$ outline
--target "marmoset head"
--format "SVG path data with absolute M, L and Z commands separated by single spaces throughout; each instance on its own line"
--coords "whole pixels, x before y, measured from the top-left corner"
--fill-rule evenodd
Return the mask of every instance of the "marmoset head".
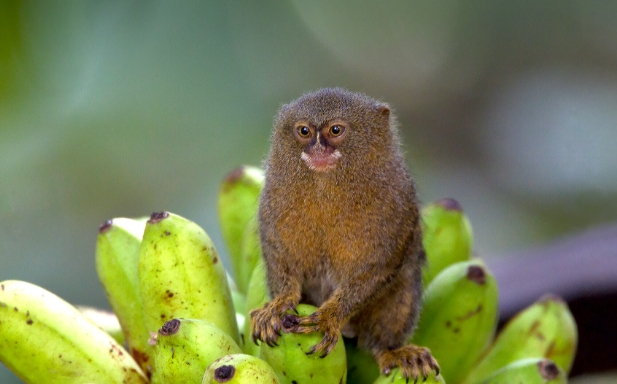
M 363 94 L 353 93 L 340 88 L 328 88 L 305 94 L 296 100 L 283 106 L 276 117 L 273 138 L 273 156 L 285 156 L 287 161 L 300 161 L 309 169 L 316 172 L 327 172 L 348 163 L 350 159 L 356 158 L 368 161 L 379 154 L 380 148 L 396 146 L 398 142 L 396 130 L 391 123 L 390 109 L 388 105 L 377 101 Z

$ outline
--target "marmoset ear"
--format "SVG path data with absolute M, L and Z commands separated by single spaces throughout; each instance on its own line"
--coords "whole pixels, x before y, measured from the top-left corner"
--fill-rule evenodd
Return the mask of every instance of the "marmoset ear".
M 375 107 L 377 113 L 381 116 L 388 118 L 390 115 L 390 108 L 387 104 L 383 103 L 385 104 L 377 104 Z

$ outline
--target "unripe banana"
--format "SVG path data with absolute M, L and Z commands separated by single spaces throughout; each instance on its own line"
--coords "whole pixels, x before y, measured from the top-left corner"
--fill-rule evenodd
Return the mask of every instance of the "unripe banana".
M 518 314 L 507 323 L 492 345 L 479 362 L 470 373 L 464 382 L 470 384 L 479 382 L 498 370 L 518 360 L 526 358 L 545 358 L 550 359 L 554 362 L 565 372 L 569 372 L 574 358 L 577 342 L 577 331 L 575 322 L 565 302 L 559 297 L 552 295 L 546 295 L 535 303 Z
M 138 264 L 141 244 L 146 221 L 142 219 L 138 220 L 126 218 L 115 218 L 104 223 L 99 229 L 96 248 L 96 270 L 112 309 L 117 316 L 120 323 L 130 352 L 133 357 L 140 365 L 145 372 L 149 364 L 148 345 L 149 332 L 144 323 L 143 308 L 139 291 Z
M 191 318 L 209 321 L 231 336 L 239 344 L 239 338 L 235 314 L 225 271 L 221 261 L 210 239 L 203 229 L 193 222 L 172 213 L 162 212 L 153 214 L 146 226 L 140 252 L 139 267 L 140 292 L 144 310 L 144 320 L 148 330 L 157 331 L 166 321 L 176 318 Z
M 249 221 L 242 235 L 241 260 L 239 264 L 235 267 L 238 278 L 243 281 L 243 287 L 246 293 L 248 289 L 248 284 L 253 271 L 256 265 L 262 257 L 257 214 L 255 214 Z
M 406 379 L 400 372 L 400 368 L 396 368 L 387 376 L 381 374 L 374 382 L 374 384 L 406 384 L 413 383 L 413 381 L 409 381 L 412 379 Z M 435 372 L 431 372 L 426 381 L 420 382 L 423 384 L 445 384 L 445 382 L 442 375 L 435 376 Z
M 344 338 L 347 363 L 347 383 L 354 384 L 371 384 L 379 377 L 380 373 L 379 367 L 373 356 L 367 351 L 358 347 L 356 342 L 351 339 L 346 339 Z
M 280 384 L 280 383 L 274 371 L 264 360 L 250 355 L 242 354 L 230 354 L 219 359 L 214 362 L 208 367 L 203 376 L 202 384 L 217 384 L 221 383 L 234 384 Z
M 260 308 L 271 300 L 267 283 L 265 264 L 261 258 L 254 269 L 249 282 L 246 300 L 246 304 L 245 321 L 242 334 L 244 343 L 243 348 L 244 352 L 257 357 L 261 357 L 261 351 L 259 346 L 252 341 L 251 334 L 250 312 L 255 309 Z
M 94 307 L 84 306 L 76 306 L 77 309 L 87 318 L 112 337 L 121 345 L 123 345 L 125 341 L 123 332 L 121 326 L 117 317 L 114 313 Z
M 242 166 L 229 173 L 222 184 L 219 193 L 218 210 L 222 233 L 234 272 L 235 279 L 239 289 L 242 293 L 246 293 L 251 272 L 256 263 L 254 252 L 243 252 L 242 247 L 244 234 L 250 221 L 256 216 L 260 194 L 263 187 L 265 178 L 263 170 L 249 166 Z
M 424 207 L 421 212 L 421 218 L 423 234 L 423 243 L 427 258 L 427 264 L 423 271 L 423 281 L 425 288 L 441 270 L 454 263 L 468 260 L 471 255 L 473 244 L 473 237 L 472 228 L 469 220 L 456 200 L 447 197 Z
M 233 301 L 234 309 L 236 313 L 246 313 L 246 296 L 238 291 L 236 290 L 231 289 L 232 301 Z
M 286 332 L 284 329 L 277 341 L 278 346 L 269 347 L 266 343 L 261 343 L 261 353 L 264 360 L 269 363 L 278 376 L 281 383 L 285 384 L 300 383 L 335 384 L 346 383 L 347 373 L 346 354 L 343 340 L 339 331 L 339 337 L 336 346 L 325 358 L 317 354 L 306 355 L 310 349 L 321 341 L 324 336 L 323 332 L 314 332 L 306 334 Z M 314 313 L 318 308 L 305 304 L 299 304 L 296 309 L 299 316 L 308 316 Z
M 200 382 L 207 367 L 216 360 L 228 354 L 241 353 L 241 349 L 230 336 L 208 321 L 189 319 L 172 319 L 163 325 L 151 340 L 151 344 L 155 344 L 152 354 L 154 365 L 151 381 L 153 384 L 174 382 L 181 383 L 195 383 Z
M 230 283 L 230 290 L 236 318 L 237 325 L 240 332 L 239 336 L 240 338 L 240 345 L 242 348 L 245 341 L 242 330 L 243 330 L 245 322 L 246 306 L 246 296 L 238 291 L 237 287 L 233 281 L 228 275 L 228 280 Z
M 567 384 L 567 374 L 553 362 L 549 359 L 533 358 L 529 358 L 516 361 L 498 370 L 485 379 L 481 381 L 481 384 L 510 384 L 514 383 L 535 384 Z
M 0 360 L 19 377 L 27 383 L 146 383 L 147 379 L 136 362 L 131 357 L 114 339 L 89 320 L 72 305 L 55 295 L 38 286 L 21 281 L 9 280 L 0 283 Z
M 245 325 L 246 319 L 245 315 L 242 313 L 236 312 L 236 320 L 238 325 L 238 329 L 241 330 L 243 330 Z M 244 339 L 244 335 L 241 331 L 240 336 L 240 337 L 242 344 L 246 341 Z
M 496 327 L 498 310 L 498 290 L 496 280 L 480 260 L 454 263 L 442 271 L 429 285 L 424 294 L 424 307 L 420 316 L 418 328 L 410 341 L 414 344 L 428 347 L 440 366 L 440 372 L 449 383 L 458 383 L 468 373 L 484 350 L 490 345 Z

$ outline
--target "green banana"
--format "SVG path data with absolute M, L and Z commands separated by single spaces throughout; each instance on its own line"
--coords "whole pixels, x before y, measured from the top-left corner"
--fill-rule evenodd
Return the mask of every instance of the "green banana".
M 246 322 L 246 318 L 244 314 L 242 313 L 236 312 L 236 321 L 238 325 L 238 329 L 241 330 L 243 330 Z M 244 333 L 242 332 L 240 333 L 241 347 L 245 341 L 244 338 Z
M 271 300 L 269 290 L 267 284 L 266 271 L 264 262 L 261 258 L 254 269 L 249 282 L 246 300 L 246 305 L 245 320 L 243 328 L 242 337 L 244 342 L 243 347 L 244 352 L 257 357 L 261 357 L 261 351 L 259 346 L 252 341 L 251 334 L 250 312 L 255 309 L 260 308 L 266 303 Z
M 144 323 L 143 308 L 139 291 L 138 264 L 141 244 L 146 221 L 142 219 L 137 220 L 126 218 L 115 218 L 104 223 L 99 229 L 97 240 L 95 261 L 97 273 L 112 309 L 118 317 L 130 352 L 133 357 L 140 365 L 145 372 L 149 364 L 148 345 L 149 332 Z
M 239 337 L 235 314 L 225 271 L 221 261 L 210 239 L 203 229 L 193 222 L 172 213 L 162 212 L 152 215 L 146 226 L 140 251 L 139 266 L 140 295 L 144 310 L 144 320 L 148 330 L 157 330 L 166 321 L 179 317 L 200 319 L 209 321 L 231 336 L 239 344 Z
M 526 358 L 547 358 L 553 360 L 565 373 L 569 372 L 574 358 L 577 341 L 577 331 L 575 322 L 565 302 L 559 297 L 552 295 L 545 295 L 536 302 L 518 314 L 507 323 L 492 345 L 463 382 L 471 384 L 479 382 L 498 370 L 518 360 Z
M 387 376 L 381 374 L 372 384 L 407 384 L 414 381 L 409 381 L 412 379 L 407 379 L 400 373 L 400 369 L 396 368 Z M 429 376 L 422 384 L 445 384 L 445 382 L 442 375 L 436 376 L 433 371 Z
M 442 271 L 429 285 L 424 294 L 424 307 L 420 316 L 418 328 L 410 341 L 414 344 L 428 347 L 440 366 L 440 372 L 449 383 L 458 383 L 470 370 L 483 351 L 489 346 L 495 331 L 498 312 L 498 290 L 496 280 L 479 259 L 453 264 Z
M 323 384 L 332 383 L 337 384 L 346 383 L 347 371 L 346 357 L 343 339 L 339 332 L 339 340 L 334 349 L 326 357 L 322 357 L 318 354 L 307 355 L 307 351 L 320 342 L 325 335 L 321 332 L 315 332 L 306 334 L 283 332 L 277 341 L 278 346 L 269 347 L 266 343 L 261 343 L 261 353 L 264 360 L 268 362 L 277 374 L 281 383 L 316 383 Z M 299 304 L 296 308 L 298 316 L 309 316 L 319 308 L 305 304 Z
M 252 235 L 244 234 L 251 220 L 256 216 L 259 200 L 259 196 L 263 187 L 265 178 L 263 170 L 249 166 L 242 166 L 229 173 L 223 182 L 219 191 L 218 210 L 222 233 L 234 272 L 239 291 L 246 294 L 248 283 L 252 269 L 256 264 L 255 252 L 243 252 L 243 238 Z
M 272 368 L 262 359 L 250 355 L 242 354 L 230 354 L 219 359 L 212 363 L 206 370 L 203 376 L 202 384 L 217 384 L 221 383 L 234 384 L 281 384 Z
M 228 274 L 228 280 L 229 282 L 231 295 L 236 317 L 237 326 L 240 331 L 240 335 L 239 335 L 241 343 L 239 344 L 242 348 L 244 341 L 244 334 L 241 332 L 244 328 L 245 323 L 246 305 L 246 296 L 238 291 L 236 284 L 230 278 Z
M 516 361 L 498 370 L 485 379 L 481 381 L 481 384 L 509 384 L 513 383 L 540 384 L 550 383 L 555 384 L 567 384 L 567 374 L 553 362 L 549 359 L 535 358 L 528 358 Z
M 425 206 L 421 211 L 421 218 L 423 234 L 423 243 L 427 258 L 427 264 L 423 271 L 423 280 L 425 288 L 441 270 L 456 262 L 469 260 L 473 245 L 473 237 L 472 228 L 469 220 L 456 200 L 450 198 L 446 198 Z
M 232 301 L 233 301 L 234 309 L 237 313 L 243 313 L 243 315 L 246 311 L 246 296 L 238 291 L 233 289 L 231 289 Z
M 371 384 L 379 377 L 380 373 L 379 367 L 373 356 L 367 351 L 358 347 L 357 342 L 352 339 L 348 339 L 344 338 L 347 364 L 347 382 L 355 384 Z
M 117 317 L 114 313 L 94 307 L 84 306 L 76 306 L 77 309 L 87 318 L 112 337 L 121 345 L 123 345 L 125 341 L 123 332 L 121 326 Z
M 257 215 L 254 215 L 249 221 L 242 235 L 241 254 L 241 261 L 235 266 L 236 274 L 241 281 L 246 293 L 252 272 L 259 261 L 262 258 Z
M 21 281 L 9 280 L 0 283 L 0 360 L 19 377 L 27 383 L 65 383 L 69 382 L 98 383 L 147 383 L 146 378 L 139 366 L 123 348 L 110 336 L 85 317 L 78 309 L 52 293 L 38 286 Z
M 154 365 L 151 381 L 153 384 L 160 383 L 180 382 L 185 383 L 195 383 L 202 379 L 204 372 L 208 366 L 217 359 L 232 353 L 241 353 L 241 349 L 230 336 L 208 321 L 189 319 L 172 319 L 164 324 L 152 338 L 150 343 L 155 344 L 152 354 Z

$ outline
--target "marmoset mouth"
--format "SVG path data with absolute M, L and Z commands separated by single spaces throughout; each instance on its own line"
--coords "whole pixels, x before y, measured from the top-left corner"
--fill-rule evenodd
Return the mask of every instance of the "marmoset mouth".
M 321 152 L 317 152 L 310 154 L 303 151 L 301 157 L 310 169 L 315 171 L 322 172 L 327 171 L 335 167 L 342 154 L 337 150 L 332 151 L 334 152 L 328 153 Z

